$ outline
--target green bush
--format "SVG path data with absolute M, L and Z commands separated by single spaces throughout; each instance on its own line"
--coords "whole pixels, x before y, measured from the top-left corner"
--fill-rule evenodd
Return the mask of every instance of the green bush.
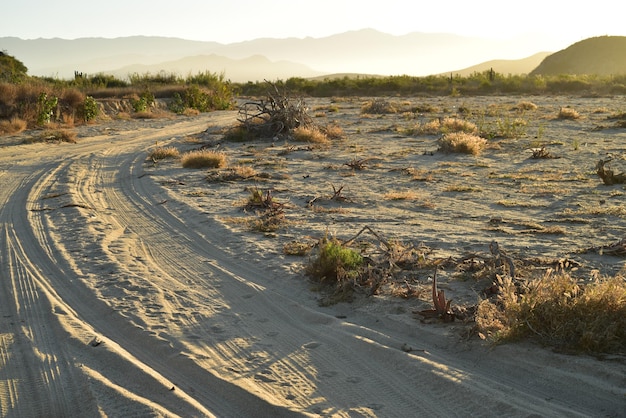
M 363 263 L 363 259 L 359 252 L 345 246 L 338 240 L 334 238 L 331 239 L 325 238 L 320 241 L 318 255 L 316 259 L 312 260 L 306 269 L 307 274 L 323 283 L 332 283 L 339 282 L 343 280 L 357 277 L 359 273 L 359 268 Z
M 53 96 L 52 97 L 48 97 L 47 93 L 43 92 L 39 94 L 38 103 L 38 108 L 37 125 L 44 125 L 50 123 L 55 110 L 58 104 L 58 98 Z
M 95 99 L 91 96 L 87 96 L 83 104 L 83 116 L 85 121 L 90 121 L 96 118 L 99 112 L 98 106 Z

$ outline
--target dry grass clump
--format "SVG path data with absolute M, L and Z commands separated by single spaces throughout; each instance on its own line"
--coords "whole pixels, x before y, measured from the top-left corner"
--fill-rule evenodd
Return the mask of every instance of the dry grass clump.
M 325 145 L 330 143 L 330 140 L 326 134 L 322 131 L 316 127 L 298 127 L 292 130 L 293 139 L 300 142 L 305 142 Z
M 436 135 L 442 133 L 446 134 L 456 132 L 462 132 L 470 134 L 477 134 L 479 131 L 477 125 L 470 121 L 458 118 L 450 117 L 443 118 L 433 119 L 423 124 L 417 126 L 411 129 L 406 133 L 413 134 Z
M 441 121 L 438 119 L 434 119 L 418 127 L 416 130 L 418 133 L 425 134 L 435 135 L 441 132 Z
M 538 107 L 535 103 L 528 101 L 521 101 L 515 105 L 514 108 L 515 110 L 524 111 L 533 111 L 538 109 Z
M 340 139 L 344 137 L 345 135 L 343 128 L 336 123 L 332 123 L 325 126 L 319 128 L 329 139 Z
M 397 113 L 397 108 L 390 102 L 383 99 L 375 99 L 370 101 L 369 101 L 364 104 L 361 109 L 361 113 L 366 114 L 388 114 Z
M 463 132 L 453 132 L 444 135 L 443 137 L 439 139 L 439 150 L 446 153 L 462 153 L 475 155 L 479 155 L 482 150 L 487 144 L 487 140 L 476 135 Z
M 472 122 L 463 119 L 446 117 L 441 123 L 440 131 L 443 133 L 462 132 L 470 134 L 474 134 L 478 133 L 478 127 Z
M 575 110 L 571 108 L 567 107 L 562 107 L 564 108 L 561 108 L 558 114 L 558 119 L 575 120 L 580 118 L 581 117 L 579 113 Z
M 188 152 L 182 155 L 181 160 L 182 166 L 185 168 L 221 168 L 225 166 L 227 162 L 226 155 L 223 153 L 205 149 Z
M 296 241 L 291 241 L 283 245 L 283 254 L 287 255 L 298 256 L 302 256 L 306 255 L 311 251 L 312 247 L 311 243 L 299 241 L 295 240 Z
M 384 199 L 389 200 L 414 200 L 418 198 L 418 194 L 415 191 L 411 190 L 407 190 L 405 191 L 391 191 L 387 193 L 384 195 Z
M 77 134 L 73 131 L 65 129 L 53 129 L 49 130 L 45 130 L 37 137 L 30 140 L 33 142 L 57 142 L 76 143 Z
M 532 336 L 537 338 L 540 342 L 569 351 L 588 353 L 624 353 L 626 345 L 626 281 L 624 277 L 617 276 L 612 278 L 598 279 L 581 285 L 568 274 L 549 270 L 543 278 L 534 280 L 522 287 L 509 278 L 497 278 L 498 295 L 496 301 L 484 300 L 477 306 L 476 323 L 481 337 L 490 338 L 497 342 Z
M 164 147 L 158 146 L 149 154 L 149 158 L 153 160 L 172 159 L 176 159 L 180 157 L 180 151 L 174 147 L 170 146 L 168 147 Z
M 23 131 L 27 128 L 27 122 L 17 117 L 14 117 L 9 120 L 0 120 L 0 135 L 7 135 L 19 133 Z

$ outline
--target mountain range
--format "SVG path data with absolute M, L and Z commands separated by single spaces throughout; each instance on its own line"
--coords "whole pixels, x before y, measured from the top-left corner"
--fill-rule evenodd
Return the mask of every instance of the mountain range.
M 507 74 L 531 73 L 550 52 L 535 52 L 531 55 L 514 59 L 506 59 L 515 51 L 522 51 L 527 40 L 521 38 L 503 41 L 458 36 L 450 34 L 414 33 L 401 36 L 389 35 L 369 28 L 320 38 L 263 38 L 228 44 L 161 37 L 136 36 L 119 38 L 39 39 L 26 40 L 14 37 L 0 37 L 0 48 L 25 63 L 31 75 L 72 79 L 75 71 L 88 74 L 105 73 L 124 78 L 133 73 L 156 73 L 163 71 L 183 76 L 205 71 L 224 74 L 227 79 L 238 82 L 284 79 L 291 77 L 310 78 L 339 73 L 382 75 L 408 75 L 421 76 L 453 72 L 462 75 L 491 68 L 500 73 Z

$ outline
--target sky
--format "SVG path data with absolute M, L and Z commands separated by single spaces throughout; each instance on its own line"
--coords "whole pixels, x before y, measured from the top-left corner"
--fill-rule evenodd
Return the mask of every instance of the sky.
M 448 33 L 466 36 L 506 40 L 520 36 L 534 35 L 545 41 L 544 50 L 559 50 L 586 38 L 605 35 L 626 36 L 626 23 L 614 0 L 601 0 L 580 4 L 570 1 L 544 0 L 529 0 L 514 2 L 482 0 L 381 0 L 377 1 L 357 0 L 315 0 L 306 2 L 297 0 L 112 0 L 93 2 L 82 0 L 25 0 L 13 1 L 3 0 L 0 37 L 10 36 L 25 39 L 48 38 L 74 39 L 84 37 L 99 37 L 112 38 L 137 35 L 177 37 L 185 39 L 231 43 L 259 38 L 322 37 L 353 30 L 370 28 L 394 35 L 402 35 L 413 32 L 436 33 Z

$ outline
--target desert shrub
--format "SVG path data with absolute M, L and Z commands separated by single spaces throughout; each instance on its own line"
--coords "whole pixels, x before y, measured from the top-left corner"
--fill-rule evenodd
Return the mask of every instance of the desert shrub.
M 363 263 L 363 259 L 359 252 L 345 246 L 341 242 L 335 238 L 330 238 L 324 237 L 319 243 L 317 257 L 311 260 L 306 267 L 306 273 L 311 277 L 323 283 L 332 284 L 356 277 L 359 273 L 359 268 Z
M 445 117 L 441 123 L 440 131 L 443 133 L 460 132 L 464 132 L 470 134 L 474 134 L 478 132 L 478 128 L 473 122 L 462 119 L 457 118 Z
M 171 159 L 176 159 L 180 157 L 180 152 L 176 148 L 171 146 L 165 147 L 158 146 L 150 152 L 149 157 L 154 160 Z
M 312 247 L 310 243 L 299 241 L 291 241 L 283 245 L 283 254 L 287 255 L 298 256 L 303 256 L 309 253 Z
M 230 127 L 225 133 L 224 136 L 224 140 L 235 142 L 243 142 L 252 139 L 256 138 L 255 134 L 251 132 L 246 126 L 242 125 L 238 125 Z
M 27 122 L 17 117 L 14 117 L 9 120 L 0 120 L 0 135 L 15 134 L 24 131 L 27 127 Z
M 428 122 L 417 127 L 416 127 L 415 131 L 418 133 L 430 135 L 435 135 L 439 133 L 440 133 L 441 127 L 441 121 L 438 119 L 433 119 Z
M 562 107 L 564 108 L 561 108 L 558 114 L 558 119 L 564 119 L 573 120 L 578 119 L 580 118 L 580 114 L 575 110 L 571 108 L 567 107 Z
M 526 130 L 527 120 L 520 118 L 511 118 L 507 116 L 502 118 L 498 118 L 496 122 L 497 130 L 492 135 L 505 138 L 517 138 L 521 137 L 526 134 Z
M 250 189 L 251 193 L 245 206 L 245 210 L 254 210 L 258 217 L 251 223 L 252 229 L 261 232 L 274 232 L 287 223 L 284 210 L 284 204 L 275 200 L 270 189 L 264 193 L 259 189 L 255 187 Z
M 542 278 L 531 281 L 522 289 L 509 278 L 498 278 L 497 284 L 498 292 L 497 300 L 482 300 L 478 306 L 476 317 L 476 323 L 479 331 L 483 337 L 492 339 L 497 342 L 517 339 L 531 336 L 546 344 L 570 351 L 589 353 L 623 353 L 626 342 L 626 281 L 623 277 L 617 276 L 612 278 L 598 279 L 582 284 L 565 272 L 555 273 L 550 269 Z
M 534 103 L 529 101 L 519 101 L 514 107 L 515 110 L 524 111 L 532 111 L 537 110 L 538 106 Z
M 221 168 L 225 166 L 227 161 L 225 153 L 218 152 L 211 150 L 203 149 L 188 152 L 182 155 L 181 160 L 183 168 Z
M 39 94 L 38 103 L 38 108 L 37 125 L 44 125 L 50 123 L 58 104 L 58 98 L 54 96 L 49 97 L 47 93 L 43 92 Z
M 361 109 L 361 113 L 368 114 L 386 114 L 397 113 L 396 107 L 388 101 L 381 99 L 375 99 L 370 101 L 369 101 L 364 104 Z
M 327 125 L 319 128 L 329 139 L 339 139 L 343 138 L 345 134 L 344 133 L 343 129 L 339 125 L 335 123 L 332 123 Z
M 316 127 L 298 127 L 293 130 L 292 133 L 294 140 L 304 142 L 319 144 L 329 144 L 330 140 L 326 134 Z
M 439 150 L 446 153 L 463 153 L 467 154 L 478 155 L 486 145 L 487 143 L 486 139 L 476 135 L 462 132 L 453 132 L 444 135 L 438 142 L 439 144 Z
M 73 131 L 65 129 L 53 129 L 55 130 L 46 129 L 31 141 L 34 142 L 59 142 L 76 143 L 76 138 L 77 134 Z
M 153 104 L 155 100 L 154 96 L 151 92 L 146 90 L 140 96 L 136 96 L 131 99 L 131 105 L 136 113 L 149 112 L 150 108 Z
M 83 119 L 87 122 L 93 120 L 98 116 L 99 110 L 96 100 L 90 96 L 86 96 L 83 104 L 82 113 Z

